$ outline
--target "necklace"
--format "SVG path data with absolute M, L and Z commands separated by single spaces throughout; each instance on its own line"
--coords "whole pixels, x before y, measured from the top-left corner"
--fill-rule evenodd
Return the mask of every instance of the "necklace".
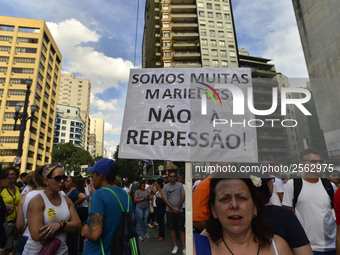
M 223 238 L 223 237 L 222 235 L 222 240 L 224 244 L 228 250 L 232 255 L 234 255 L 234 254 L 230 249 L 226 243 Z M 259 244 L 257 254 L 258 255 L 259 255 L 260 247 L 260 242 Z

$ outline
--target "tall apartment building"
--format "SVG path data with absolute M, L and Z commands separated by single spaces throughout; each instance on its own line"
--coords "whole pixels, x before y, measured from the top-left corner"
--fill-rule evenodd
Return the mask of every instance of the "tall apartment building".
M 85 132 L 86 126 L 80 115 L 80 108 L 71 106 L 57 104 L 54 135 L 53 142 L 53 146 L 59 143 L 71 143 L 80 148 L 84 150 L 84 144 Z
M 93 158 L 96 157 L 96 135 L 92 133 L 90 133 L 89 136 L 89 145 L 88 150 L 90 154 Z
M 279 162 L 287 162 L 292 161 L 293 152 L 290 150 L 287 135 L 288 129 L 280 125 L 276 125 L 272 126 L 266 119 L 274 119 L 282 121 L 281 110 L 280 104 L 278 104 L 275 112 L 269 115 L 261 116 L 255 115 L 255 119 L 260 119 L 266 124 L 261 127 L 257 128 L 257 133 L 258 155 L 259 161 Z M 279 83 L 277 77 L 274 64 L 269 63 L 270 59 L 258 57 L 250 56 L 248 52 L 244 49 L 239 49 L 239 59 L 240 67 L 251 68 L 252 72 L 253 82 L 253 91 L 254 105 L 256 109 L 261 110 L 269 109 L 272 105 L 272 100 L 273 88 L 279 87 Z
M 84 131 L 84 145 L 83 149 L 88 150 L 89 144 L 90 121 L 89 117 L 90 105 L 90 101 L 91 85 L 89 79 L 76 79 L 73 74 L 61 74 L 60 85 L 58 100 L 58 104 L 72 106 L 80 108 L 80 115 L 85 124 Z
M 90 132 L 91 134 L 95 134 L 96 140 L 95 156 L 103 157 L 104 149 L 104 120 L 100 118 L 94 118 L 94 117 L 90 115 Z
M 311 82 L 311 86 L 319 119 L 320 126 L 323 131 L 329 156 L 333 162 L 340 165 L 340 116 L 339 105 L 340 91 L 339 87 L 340 75 L 340 35 L 339 31 L 340 21 L 339 11 L 340 7 L 340 1 L 336 0 L 321 1 L 315 0 L 293 0 L 293 4 L 308 71 Z
M 27 122 L 26 130 L 24 134 L 23 149 L 20 170 L 25 171 L 35 170 L 36 165 L 43 165 L 52 161 L 51 156 L 53 137 L 55 114 L 56 110 L 62 57 L 60 52 L 46 24 L 43 20 L 38 20 L 8 17 L 0 16 L 0 160 L 5 167 L 12 165 L 17 152 L 19 137 L 19 131 L 13 131 L 14 126 L 15 106 L 17 105 L 24 106 L 26 87 L 26 79 L 32 79 L 31 92 L 29 98 L 29 105 L 36 104 L 38 108 L 34 115 L 31 131 L 30 129 L 30 121 Z
M 238 67 L 236 43 L 235 34 L 232 17 L 232 12 L 229 0 L 214 1 L 210 0 L 147 0 L 145 10 L 145 24 L 143 40 L 143 68 L 168 67 Z
M 316 110 L 314 97 L 310 86 L 310 82 L 307 82 L 305 89 L 307 89 L 311 92 L 312 96 L 310 100 L 302 105 L 312 114 L 309 116 L 304 115 L 295 105 L 291 104 L 287 105 L 287 112 L 286 119 L 295 119 L 298 124 L 295 128 L 287 128 L 287 132 L 288 136 L 287 138 L 290 148 L 292 160 L 296 162 L 300 160 L 300 155 L 303 150 L 307 149 L 316 148 L 325 158 L 327 155 L 327 151 L 324 136 L 319 124 L 318 116 Z M 277 78 L 279 83 L 279 88 L 289 88 L 290 84 L 288 78 L 282 74 L 277 74 Z M 287 95 L 291 98 L 303 98 L 304 95 L 296 93 L 290 94 Z

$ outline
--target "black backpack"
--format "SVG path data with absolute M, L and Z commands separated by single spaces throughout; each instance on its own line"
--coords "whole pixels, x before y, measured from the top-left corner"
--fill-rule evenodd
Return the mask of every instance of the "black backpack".
M 334 199 L 334 190 L 331 183 L 328 179 L 324 178 L 321 178 L 322 183 L 326 191 L 330 198 L 331 202 L 331 207 L 334 208 L 333 197 Z M 293 179 L 294 187 L 294 192 L 293 205 L 294 209 L 297 202 L 297 200 L 302 188 L 302 179 Z
M 138 236 L 130 214 L 129 206 L 130 198 L 129 194 L 127 193 L 128 202 L 127 203 L 127 210 L 125 211 L 118 197 L 115 192 L 108 188 L 103 188 L 112 192 L 117 199 L 119 203 L 122 213 L 121 219 L 119 224 L 116 230 L 112 244 L 111 251 L 111 255 L 115 254 L 116 255 L 140 255 L 140 252 L 138 242 Z M 105 254 L 101 239 L 100 238 L 102 253 L 103 255 Z

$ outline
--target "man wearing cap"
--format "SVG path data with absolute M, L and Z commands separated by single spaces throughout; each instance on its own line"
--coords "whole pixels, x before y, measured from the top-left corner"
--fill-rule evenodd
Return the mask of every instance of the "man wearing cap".
M 128 193 L 114 184 L 115 178 L 119 171 L 118 165 L 112 159 L 103 158 L 98 161 L 95 166 L 88 169 L 87 172 L 92 173 L 93 184 L 96 189 L 92 196 L 91 205 L 88 218 L 87 223 L 81 227 L 81 235 L 88 239 L 85 249 L 83 254 L 100 255 L 102 254 L 101 243 L 102 242 L 105 254 L 111 254 L 111 247 L 114 235 L 121 219 L 122 212 L 118 201 L 112 192 L 104 188 L 109 188 L 117 195 L 124 209 L 126 209 L 128 205 Z M 131 198 L 129 201 L 129 208 L 132 208 Z

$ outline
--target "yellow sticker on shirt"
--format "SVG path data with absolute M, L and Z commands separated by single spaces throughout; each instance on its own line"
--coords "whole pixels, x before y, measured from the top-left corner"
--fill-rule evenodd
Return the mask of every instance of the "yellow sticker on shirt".
M 48 218 L 49 222 L 51 220 L 55 220 L 57 217 L 55 209 L 52 207 L 53 208 L 48 208 L 46 209 L 47 211 Z

